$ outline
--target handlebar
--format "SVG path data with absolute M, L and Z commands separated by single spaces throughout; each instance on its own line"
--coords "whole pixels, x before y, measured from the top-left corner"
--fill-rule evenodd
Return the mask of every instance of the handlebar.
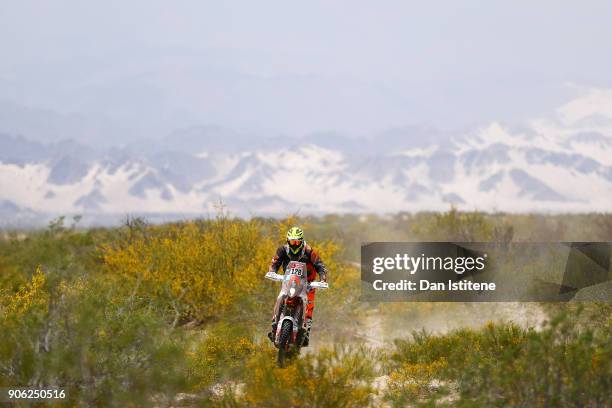
M 265 278 L 271 280 L 275 281 L 279 281 L 281 282 L 288 278 L 291 275 L 281 275 L 271 271 L 266 273 Z M 328 289 L 330 285 L 326 282 L 318 281 L 312 281 L 314 282 L 309 282 L 308 284 L 311 288 L 320 289 Z
M 266 273 L 265 278 L 268 279 L 275 281 L 281 281 L 285 280 L 285 275 L 278 274 L 270 271 Z

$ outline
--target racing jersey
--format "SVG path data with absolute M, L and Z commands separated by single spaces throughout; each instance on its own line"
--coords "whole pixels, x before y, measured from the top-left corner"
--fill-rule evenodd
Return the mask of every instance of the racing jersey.
M 282 267 L 284 273 L 288 264 L 292 261 L 302 262 L 306 264 L 308 272 L 307 279 L 309 282 L 314 281 L 317 273 L 321 280 L 327 281 L 327 270 L 323 262 L 316 251 L 304 242 L 304 248 L 299 255 L 290 255 L 289 249 L 287 244 L 279 247 L 272 259 L 269 270 L 276 273 Z

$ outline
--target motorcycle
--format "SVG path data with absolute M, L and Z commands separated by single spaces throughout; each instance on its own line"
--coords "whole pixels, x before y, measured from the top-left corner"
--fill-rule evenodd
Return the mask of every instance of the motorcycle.
M 309 290 L 320 289 L 328 289 L 328 283 L 315 281 L 307 283 L 307 264 L 300 262 L 290 261 L 283 275 L 272 272 L 266 273 L 265 278 L 275 281 L 282 282 L 281 290 L 277 299 L 276 330 L 274 334 L 274 344 L 278 349 L 277 363 L 280 367 L 284 367 L 286 359 L 294 355 L 298 355 L 304 342 L 307 331 L 305 319 L 306 314 L 307 294 Z

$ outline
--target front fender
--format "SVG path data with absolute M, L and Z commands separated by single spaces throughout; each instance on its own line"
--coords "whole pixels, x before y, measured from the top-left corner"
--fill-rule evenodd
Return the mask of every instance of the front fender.
M 296 330 L 297 322 L 295 318 L 291 316 L 285 316 L 279 321 L 278 325 L 278 329 L 277 330 L 281 327 L 282 327 L 283 322 L 287 320 L 291 321 L 292 325 L 292 329 L 295 331 Z

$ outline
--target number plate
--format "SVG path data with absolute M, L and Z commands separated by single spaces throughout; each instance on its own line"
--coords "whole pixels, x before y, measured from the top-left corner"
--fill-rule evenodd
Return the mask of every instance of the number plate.
M 306 277 L 306 272 L 307 268 L 305 263 L 293 261 L 290 261 L 287 267 L 287 273 L 292 275 L 296 275 L 302 278 Z

